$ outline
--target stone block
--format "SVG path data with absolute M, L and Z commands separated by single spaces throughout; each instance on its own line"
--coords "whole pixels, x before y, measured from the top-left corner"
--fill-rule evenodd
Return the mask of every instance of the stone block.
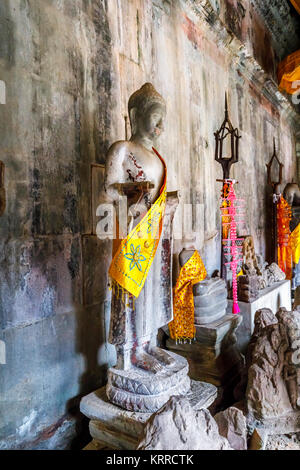
M 217 413 L 214 417 L 218 425 L 220 435 L 224 437 L 228 440 L 231 447 L 236 450 L 247 450 L 247 424 L 246 419 L 242 411 L 235 407 L 229 407 L 224 411 Z
M 187 399 L 183 397 L 171 397 L 167 403 L 157 412 L 150 418 L 145 428 L 143 437 L 136 450 L 146 450 L 159 451 L 170 450 L 174 451 L 183 450 L 232 450 L 227 439 L 220 435 L 217 424 L 207 409 L 203 409 L 196 411 L 192 408 Z
M 124 449 L 131 450 L 135 448 L 142 437 L 147 422 L 152 415 L 151 413 L 146 413 L 127 411 L 109 402 L 106 395 L 106 389 L 104 387 L 82 398 L 80 405 L 81 412 L 91 420 L 90 425 L 90 433 L 94 440 L 101 444 L 106 444 L 109 448 Z M 194 410 L 199 410 L 203 408 L 207 408 L 213 403 L 217 396 L 217 389 L 213 385 L 202 382 L 198 382 L 192 381 L 191 390 L 185 396 Z
M 257 275 L 245 275 L 241 276 L 242 275 L 238 276 L 238 299 L 239 299 L 244 302 L 252 302 L 256 300 L 258 298 L 259 294 L 259 284 Z

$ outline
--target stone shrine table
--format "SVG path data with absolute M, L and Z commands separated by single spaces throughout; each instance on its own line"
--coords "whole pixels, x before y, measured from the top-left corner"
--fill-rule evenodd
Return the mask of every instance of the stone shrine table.
M 244 319 L 236 331 L 237 342 L 237 346 L 241 353 L 245 354 L 251 337 L 254 330 L 254 320 L 256 311 L 265 308 L 271 309 L 273 313 L 276 313 L 280 307 L 285 307 L 289 312 L 291 309 L 291 284 L 289 280 L 285 280 L 276 283 L 272 286 L 260 291 L 259 296 L 256 300 L 250 303 L 238 302 L 241 311 L 240 314 Z M 227 313 L 231 313 L 233 301 L 228 299 Z
M 147 413 L 127 411 L 109 402 L 106 395 L 106 387 L 101 388 L 82 398 L 80 405 L 80 410 L 84 415 L 90 419 L 89 429 L 93 440 L 85 449 L 88 450 L 97 450 L 104 447 L 114 450 L 135 450 L 138 444 L 143 435 L 144 428 L 152 413 Z M 214 402 L 217 396 L 217 388 L 213 385 L 208 383 L 202 382 L 191 381 L 191 389 L 185 396 L 190 402 L 195 411 L 200 409 L 207 408 Z

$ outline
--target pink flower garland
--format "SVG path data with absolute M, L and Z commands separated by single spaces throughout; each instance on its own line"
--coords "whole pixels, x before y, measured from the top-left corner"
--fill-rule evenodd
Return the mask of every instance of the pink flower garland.
M 224 254 L 227 259 L 231 260 L 224 265 L 230 265 L 232 276 L 232 282 L 233 304 L 232 313 L 235 314 L 241 312 L 238 304 L 237 283 L 237 271 L 238 263 L 242 260 L 241 255 L 242 247 L 237 245 L 237 242 L 243 240 L 237 237 L 237 224 L 244 222 L 239 218 L 243 214 L 241 210 L 241 206 L 236 203 L 244 200 L 240 199 L 237 199 L 234 189 L 235 180 L 226 180 L 225 183 L 229 184 L 229 188 L 228 195 L 224 194 L 222 198 L 223 206 L 225 201 L 227 207 L 221 207 L 222 215 L 222 225 L 225 226 L 229 225 L 229 238 L 223 240 L 224 250 Z

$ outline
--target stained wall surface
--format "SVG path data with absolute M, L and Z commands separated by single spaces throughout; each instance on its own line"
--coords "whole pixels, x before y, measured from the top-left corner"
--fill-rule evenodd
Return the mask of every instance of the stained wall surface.
M 290 181 L 296 173 L 295 132 L 296 121 L 289 105 L 277 92 L 273 81 L 276 68 L 276 55 L 269 40 L 265 42 L 254 38 L 269 37 L 263 22 L 250 13 L 250 2 L 243 0 L 244 12 L 233 2 L 196 1 L 160 0 L 6 0 L 0 3 L 0 78 L 6 85 L 6 104 L 0 104 L 0 158 L 6 165 L 7 210 L 0 220 L 0 339 L 6 346 L 5 364 L 0 364 L 0 448 L 70 446 L 74 425 L 67 412 L 77 404 L 76 398 L 105 383 L 106 371 L 115 361 L 114 348 L 107 343 L 110 299 L 107 275 L 111 254 L 110 242 L 99 241 L 96 235 L 96 210 L 103 187 L 103 164 L 110 144 L 125 137 L 125 120 L 129 95 L 146 82 L 151 81 L 167 101 L 168 114 L 159 148 L 168 165 L 168 189 L 181 191 L 181 204 L 198 205 L 199 212 L 194 208 L 194 224 L 198 223 L 196 243 L 209 273 L 219 267 L 220 251 L 219 179 L 222 175 L 221 168 L 214 160 L 214 131 L 221 125 L 224 115 L 224 95 L 227 90 L 231 121 L 240 129 L 240 162 L 233 167 L 232 176 L 239 181 L 238 192 L 247 202 L 247 232 L 253 234 L 257 251 L 266 256 L 268 245 L 268 189 L 266 185 L 266 164 L 270 158 L 275 137 L 280 158 L 284 164 L 284 181 Z M 181 248 L 181 240 L 175 240 L 175 255 Z

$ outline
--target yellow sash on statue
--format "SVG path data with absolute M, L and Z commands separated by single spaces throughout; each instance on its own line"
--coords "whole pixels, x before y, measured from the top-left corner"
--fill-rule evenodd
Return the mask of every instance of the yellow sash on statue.
M 166 181 L 167 173 L 166 166 L 164 161 L 157 151 L 153 147 L 153 150 L 161 160 L 164 166 L 164 180 L 160 191 L 160 195 L 151 208 L 139 223 L 128 235 L 126 239 L 122 240 L 114 255 L 109 271 L 110 277 L 123 289 L 136 297 L 138 297 L 143 287 L 148 275 L 148 273 L 153 261 L 161 235 L 166 202 Z
M 193 285 L 204 280 L 207 274 L 205 267 L 199 253 L 195 250 L 192 256 L 181 269 L 176 285 L 174 289 L 173 302 L 174 317 L 173 321 L 169 323 L 169 331 L 172 339 L 182 341 L 194 339 L 196 330 L 194 323 L 194 306 Z

